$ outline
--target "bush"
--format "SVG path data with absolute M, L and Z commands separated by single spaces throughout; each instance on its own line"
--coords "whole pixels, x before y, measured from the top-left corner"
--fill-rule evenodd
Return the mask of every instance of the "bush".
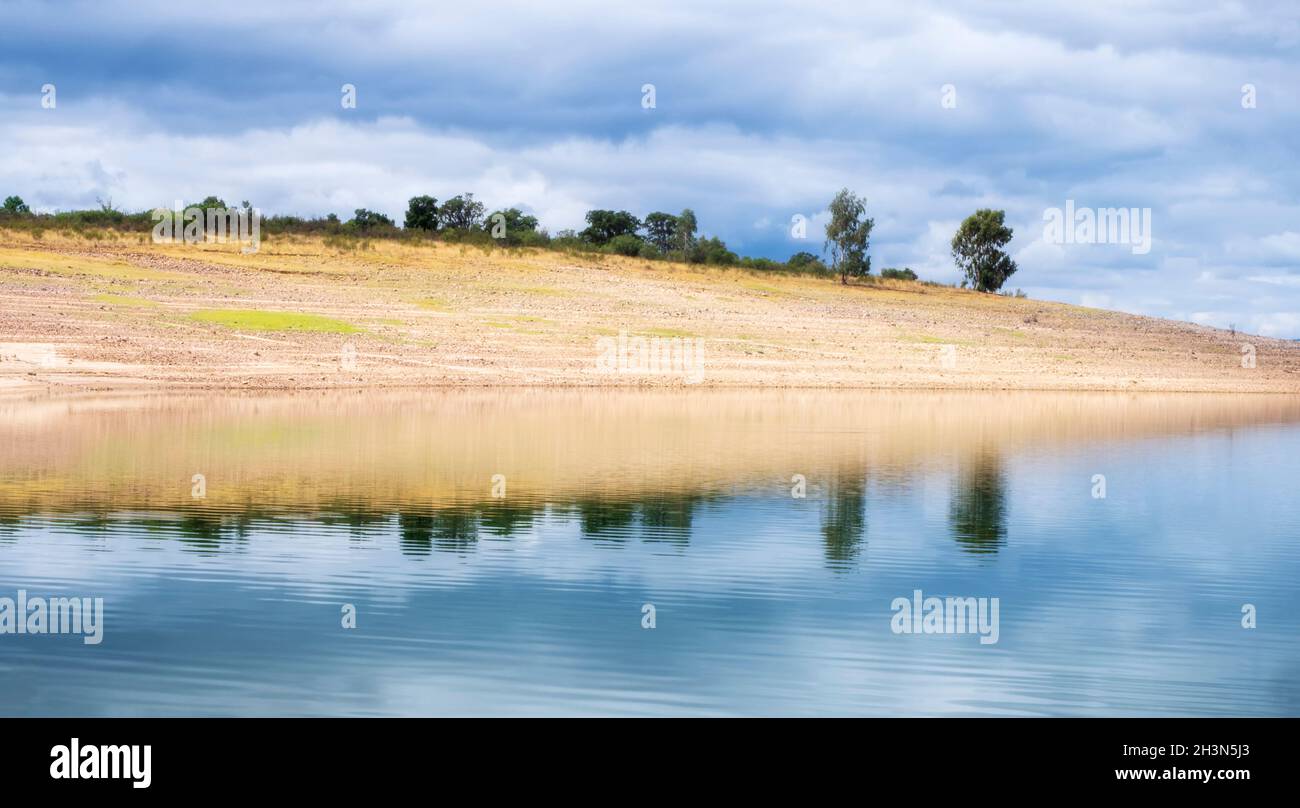
M 723 241 L 716 237 L 700 239 L 688 256 L 688 260 L 692 263 L 700 263 L 708 265 L 727 266 L 733 266 L 739 263 L 739 257 L 728 249 Z
M 647 245 L 639 237 L 629 234 L 622 234 L 614 237 L 605 244 L 605 250 L 620 255 L 631 257 L 639 256 L 643 247 Z
M 787 268 L 783 264 L 772 259 L 761 257 L 747 257 L 740 260 L 739 265 L 744 268 L 761 271 L 781 271 Z
M 344 226 L 355 232 L 366 233 L 377 230 L 391 230 L 395 228 L 393 220 L 382 213 L 374 212 L 363 208 L 355 210 L 353 219 Z
M 918 277 L 916 273 L 910 268 L 896 269 L 898 268 L 886 268 L 881 271 L 881 277 L 887 279 L 916 281 Z
M 786 263 L 787 270 L 802 273 L 822 273 L 827 272 L 828 268 L 818 256 L 805 251 L 801 251 L 791 256 Z

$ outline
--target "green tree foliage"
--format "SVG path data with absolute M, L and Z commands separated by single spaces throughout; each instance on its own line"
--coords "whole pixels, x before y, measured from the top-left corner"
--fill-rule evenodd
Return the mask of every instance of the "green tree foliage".
M 839 272 L 842 284 L 847 284 L 849 277 L 858 277 L 870 274 L 869 239 L 875 220 L 866 217 L 866 200 L 843 188 L 834 198 L 828 207 L 831 219 L 826 226 L 825 249 L 829 250 L 833 269 Z
M 791 256 L 786 263 L 788 268 L 799 272 L 824 272 L 828 269 L 819 257 L 809 252 L 801 251 Z
M 605 249 L 616 254 L 627 256 L 638 256 L 646 245 L 642 239 L 635 235 L 624 233 L 613 237 L 605 245 Z
M 447 200 L 442 206 L 440 212 L 440 217 L 442 225 L 447 228 L 468 231 L 481 228 L 484 220 L 485 207 L 482 203 L 475 200 L 472 193 L 466 193 Z
M 510 245 L 516 245 L 534 241 L 529 236 L 537 233 L 539 222 L 535 216 L 526 214 L 517 208 L 510 208 L 496 211 L 487 216 L 485 226 L 492 237 Z
M 952 254 L 958 268 L 962 270 L 971 286 L 979 291 L 996 292 L 1017 269 L 1016 264 L 1003 249 L 1013 236 L 1013 230 L 1004 224 L 1005 212 L 1001 210 L 980 209 L 963 221 L 951 243 Z
M 689 255 L 690 262 L 710 265 L 725 266 L 735 266 L 739 261 L 739 257 L 733 252 L 728 249 L 723 241 L 716 237 L 701 239 L 697 242 Z
M 686 208 L 676 218 L 671 250 L 684 259 L 688 258 L 695 246 L 697 228 L 698 228 L 696 216 L 692 209 Z
M 436 231 L 440 225 L 438 208 L 436 198 L 426 195 L 410 198 L 404 224 L 406 230 Z
M 26 203 L 19 197 L 15 195 L 5 198 L 3 205 L 3 210 L 7 213 L 15 215 L 22 215 L 30 213 L 30 209 Z
M 881 271 L 881 277 L 887 279 L 906 280 L 910 280 L 914 281 L 918 279 L 917 274 L 910 268 L 886 268 Z
M 654 212 L 647 215 L 644 221 L 644 228 L 646 232 L 646 240 L 662 253 L 667 253 L 673 249 L 673 243 L 678 221 L 678 217 L 662 212 Z
M 385 215 L 362 208 L 355 210 L 353 219 L 348 222 L 346 226 L 351 230 L 361 233 L 366 233 L 383 229 L 390 229 L 394 227 L 394 221 Z
M 641 225 L 640 220 L 628 211 L 593 210 L 586 213 L 587 228 L 582 231 L 580 235 L 584 241 L 597 246 L 605 245 L 618 236 L 627 235 L 635 236 Z

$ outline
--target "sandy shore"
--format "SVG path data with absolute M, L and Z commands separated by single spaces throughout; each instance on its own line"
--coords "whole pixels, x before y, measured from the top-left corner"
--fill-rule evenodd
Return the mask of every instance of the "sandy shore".
M 429 386 L 594 386 L 815 387 L 1283 392 L 1300 392 L 1300 344 L 1159 319 L 904 282 L 843 287 L 830 280 L 543 251 L 488 252 L 472 247 L 375 242 L 358 250 L 304 237 L 265 241 L 257 254 L 243 256 L 235 246 L 156 246 L 135 235 L 96 240 L 47 233 L 38 241 L 23 233 L 0 231 L 0 392 L 162 389 L 297 389 Z M 639 347 L 638 337 L 664 350 L 665 361 L 647 368 L 621 346 Z M 1243 367 L 1243 351 L 1254 351 L 1255 367 Z

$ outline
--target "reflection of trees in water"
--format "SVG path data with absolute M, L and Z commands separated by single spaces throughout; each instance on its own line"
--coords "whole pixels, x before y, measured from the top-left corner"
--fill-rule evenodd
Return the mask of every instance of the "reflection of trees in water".
M 497 501 L 479 507 L 479 523 L 485 532 L 498 537 L 509 538 L 531 527 L 537 514 L 544 509 L 544 505 L 525 504 L 521 505 L 511 504 L 507 501 Z
M 631 502 L 611 500 L 581 500 L 574 504 L 578 513 L 581 533 L 583 538 L 622 542 L 626 540 L 629 528 L 634 522 L 636 515 L 636 508 Z
M 950 527 L 955 539 L 967 552 L 979 554 L 995 553 L 1006 542 L 1006 483 L 1001 457 L 995 450 L 986 449 L 959 461 L 957 475 L 950 505 Z
M 641 523 L 645 529 L 642 534 L 644 540 L 650 542 L 664 542 L 684 547 L 689 544 L 696 507 L 708 498 L 702 494 L 687 493 L 677 494 L 665 493 L 644 499 L 639 504 Z
M 475 548 L 478 536 L 478 519 L 472 510 L 464 508 L 452 508 L 429 513 L 414 513 L 406 512 L 398 514 L 399 539 L 402 552 L 408 555 L 427 555 L 433 549 L 461 553 Z
M 856 475 L 838 472 L 832 479 L 828 489 L 822 523 L 822 531 L 825 548 L 826 561 L 834 569 L 844 569 L 850 567 L 860 554 L 866 530 L 866 504 L 867 478 L 864 472 Z
M 480 535 L 510 538 L 532 529 L 554 503 L 535 501 L 490 500 L 485 502 L 451 506 L 434 510 L 372 510 L 359 503 L 335 502 L 308 520 L 250 508 L 244 511 L 176 511 L 171 518 L 143 515 L 115 516 L 111 513 L 82 514 L 64 522 L 71 531 L 88 534 L 141 533 L 177 539 L 188 549 L 204 552 L 219 552 L 233 540 L 245 540 L 255 526 L 261 525 L 280 530 L 310 530 L 315 526 L 343 528 L 354 538 L 390 536 L 395 518 L 400 552 L 412 556 L 427 555 L 434 550 L 462 553 L 475 549 Z M 623 542 L 639 533 L 641 540 L 688 546 L 696 507 L 712 495 L 695 493 L 661 493 L 637 499 L 582 499 L 558 509 L 577 520 L 582 537 L 603 542 Z M 22 517 L 12 516 L 6 520 L 17 528 Z
M 580 500 L 574 506 L 578 515 L 583 538 L 621 542 L 633 535 L 633 526 L 639 524 L 641 540 L 648 542 L 665 542 L 685 547 L 689 544 L 694 516 L 698 505 L 711 497 L 707 494 L 665 492 L 636 499 Z
M 330 507 L 328 513 L 317 518 L 320 523 L 329 526 L 343 525 L 348 527 L 350 535 L 357 538 L 380 535 L 391 519 L 390 513 L 359 506 L 337 504 Z
M 433 539 L 433 517 L 427 514 L 413 513 L 398 513 L 398 528 L 400 549 L 404 555 L 428 555 L 431 551 Z
M 110 514 L 97 514 L 78 516 L 65 522 L 66 529 L 74 533 L 90 535 L 137 534 L 160 538 L 177 538 L 184 549 L 205 553 L 221 552 L 231 542 L 246 540 L 257 521 L 269 517 L 259 512 L 220 513 L 212 511 L 180 512 L 173 519 L 154 514 L 124 517 L 115 517 Z

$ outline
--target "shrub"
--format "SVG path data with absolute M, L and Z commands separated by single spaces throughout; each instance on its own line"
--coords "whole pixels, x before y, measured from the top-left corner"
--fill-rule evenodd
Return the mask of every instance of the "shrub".
M 740 262 L 737 255 L 728 249 L 723 241 L 716 237 L 698 240 L 688 259 L 693 263 L 700 263 L 708 265 L 733 266 Z
M 390 230 L 395 228 L 393 220 L 385 215 L 362 208 L 355 210 L 353 219 L 344 226 L 355 232 L 366 233 L 377 230 Z
M 818 273 L 827 272 L 828 268 L 819 257 L 811 253 L 805 251 L 801 251 L 791 256 L 786 263 L 787 268 L 792 271 L 799 272 Z
M 604 247 L 607 251 L 624 256 L 635 257 L 640 255 L 643 246 L 647 246 L 644 241 L 635 235 L 627 234 L 620 234 L 609 240 Z
M 887 279 L 916 281 L 918 277 L 916 273 L 910 268 L 896 269 L 898 268 L 886 268 L 881 271 L 881 277 Z

